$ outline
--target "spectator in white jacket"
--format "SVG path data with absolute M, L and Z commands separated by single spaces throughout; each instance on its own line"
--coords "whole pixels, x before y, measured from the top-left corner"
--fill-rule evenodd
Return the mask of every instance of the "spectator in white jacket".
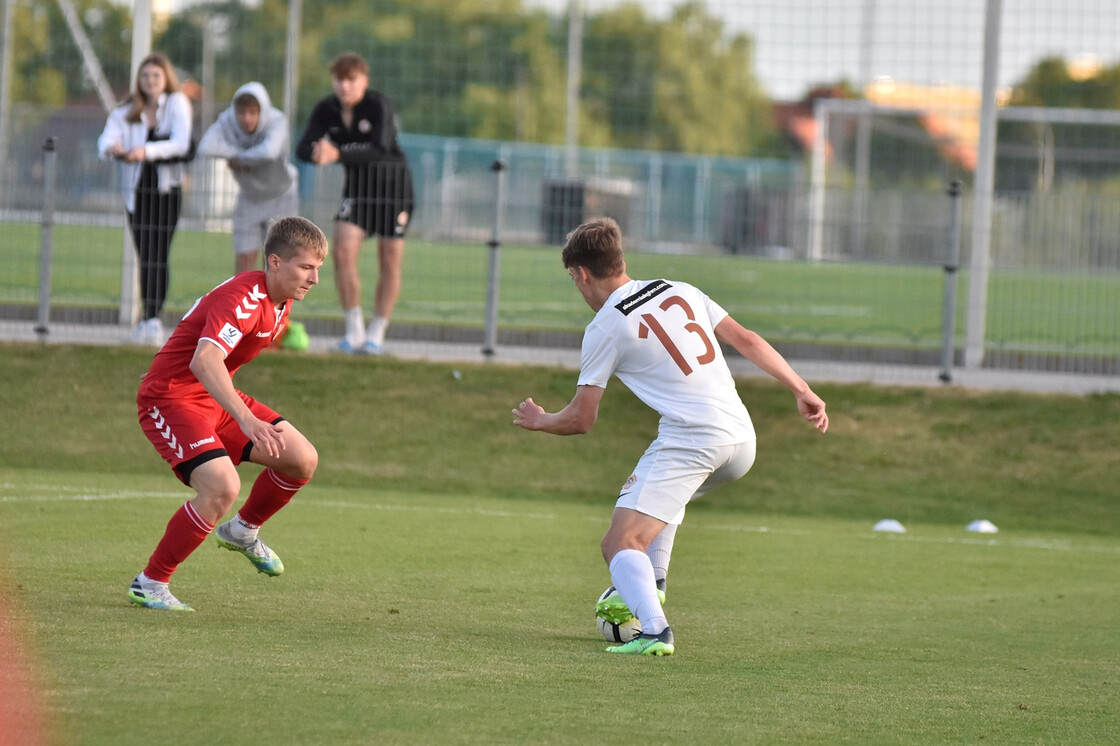
M 191 158 L 192 111 L 189 99 L 182 92 L 171 63 L 165 55 L 154 51 L 140 62 L 133 94 L 111 112 L 97 144 L 101 157 L 117 159 L 121 164 L 121 185 L 129 225 L 139 262 L 143 317 L 130 334 L 131 341 L 143 344 L 162 344 L 165 336 L 160 316 L 167 294 L 169 280 L 168 257 L 182 202 L 181 190 L 187 161 Z
M 290 135 L 286 115 L 272 106 L 267 90 L 261 83 L 253 81 L 241 86 L 235 93 L 232 103 L 207 130 L 198 146 L 198 155 L 226 159 L 239 188 L 239 192 L 233 216 L 233 248 L 235 255 L 235 269 L 238 273 L 260 268 L 261 251 L 271 222 L 281 217 L 298 215 L 298 171 L 289 159 Z

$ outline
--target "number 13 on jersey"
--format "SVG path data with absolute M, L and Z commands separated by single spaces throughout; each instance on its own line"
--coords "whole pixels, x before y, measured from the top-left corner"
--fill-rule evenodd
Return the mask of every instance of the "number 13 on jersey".
M 702 365 L 710 363 L 716 358 L 714 345 L 704 328 L 696 322 L 695 314 L 687 302 L 681 296 L 673 295 L 662 300 L 658 307 L 666 313 L 664 317 L 667 324 L 675 325 L 679 319 L 681 329 L 699 337 L 704 346 L 704 353 L 695 358 L 695 364 Z M 653 313 L 642 313 L 638 332 L 639 339 L 648 339 L 651 331 L 655 337 L 663 346 L 686 377 L 693 372 L 693 367 L 673 339 L 671 334 Z

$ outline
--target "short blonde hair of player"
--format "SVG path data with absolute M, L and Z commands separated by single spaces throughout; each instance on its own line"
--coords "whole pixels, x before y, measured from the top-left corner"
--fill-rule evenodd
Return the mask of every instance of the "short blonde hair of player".
M 280 218 L 273 222 L 266 235 L 264 250 L 265 256 L 276 254 L 285 262 L 303 250 L 310 250 L 320 259 L 324 259 L 328 252 L 328 241 L 322 230 L 312 221 L 296 216 Z
M 573 230 L 568 235 L 561 256 L 564 268 L 584 267 L 594 278 L 603 279 L 621 276 L 625 271 L 625 263 L 623 255 L 621 231 L 616 221 L 608 217 L 600 217 L 592 219 Z

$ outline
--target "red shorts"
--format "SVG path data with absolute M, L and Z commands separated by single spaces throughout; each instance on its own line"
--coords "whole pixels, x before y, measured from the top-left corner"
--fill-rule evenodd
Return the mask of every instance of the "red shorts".
M 137 397 L 138 418 L 144 433 L 161 457 L 169 463 L 181 481 L 189 486 L 191 472 L 199 465 L 213 459 L 228 455 L 235 465 L 247 461 L 253 445 L 235 420 L 210 396 L 186 399 L 158 399 Z M 275 424 L 283 419 L 278 413 L 238 390 L 239 396 L 258 419 Z

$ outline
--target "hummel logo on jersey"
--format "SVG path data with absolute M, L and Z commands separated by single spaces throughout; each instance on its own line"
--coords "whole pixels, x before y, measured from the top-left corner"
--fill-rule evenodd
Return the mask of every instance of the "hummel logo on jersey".
M 672 287 L 672 285 L 665 280 L 661 279 L 652 282 L 638 292 L 631 296 L 624 299 L 615 306 L 619 311 L 625 315 L 629 315 L 633 310 Z
M 260 305 L 259 301 L 267 297 L 267 294 L 259 292 L 259 285 L 254 285 L 252 289 L 248 293 L 241 301 L 235 310 L 236 317 L 243 320 L 250 318 L 252 311 L 256 310 Z
M 217 336 L 231 348 L 235 347 L 238 342 L 244 334 L 238 328 L 227 322 Z
M 202 445 L 213 443 L 216 441 L 214 435 L 209 437 L 189 444 L 189 448 L 193 450 L 197 448 Z

